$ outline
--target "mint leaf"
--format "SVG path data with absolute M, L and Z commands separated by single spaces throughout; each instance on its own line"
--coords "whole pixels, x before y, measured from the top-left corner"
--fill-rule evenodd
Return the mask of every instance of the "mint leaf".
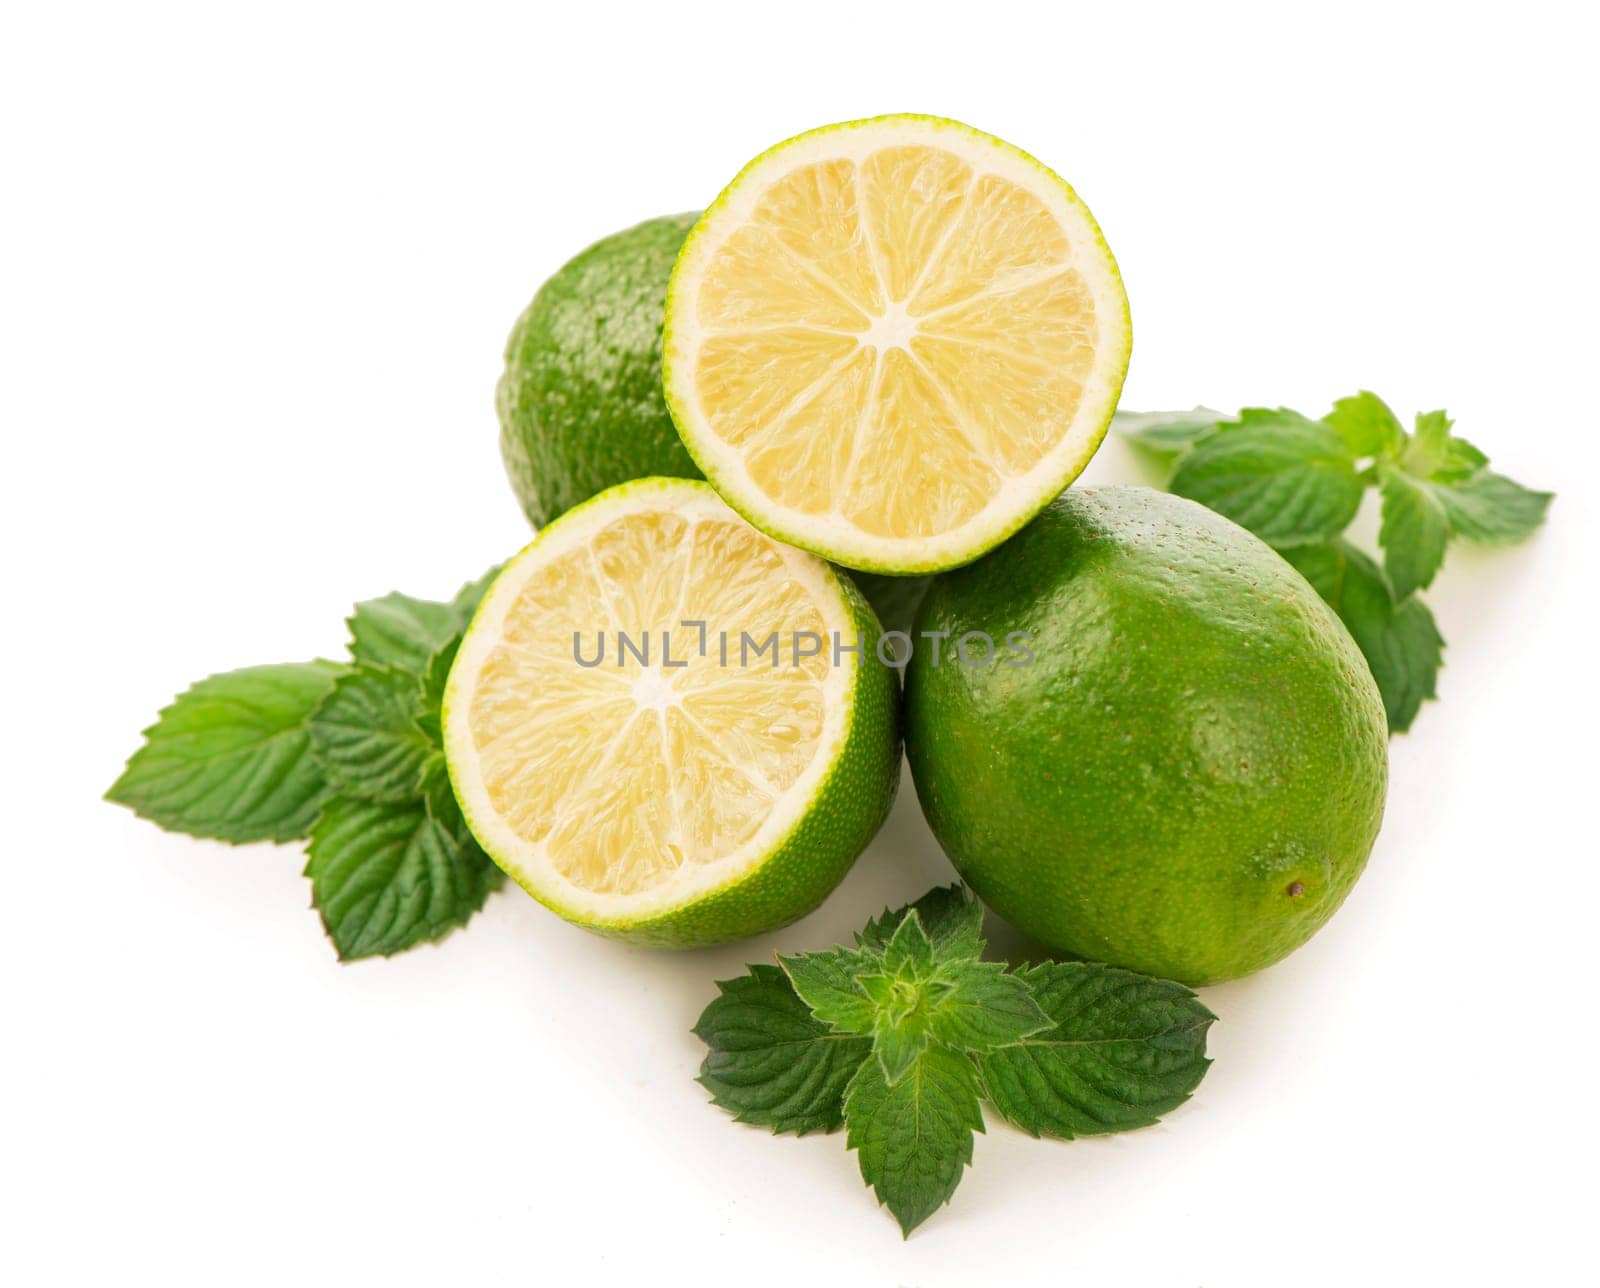
M 464 630 L 471 621 L 483 597 L 503 569 L 505 564 L 496 564 L 477 579 L 464 584 L 451 600 L 450 606 L 460 626 Z
M 1032 1135 L 1065 1138 L 1145 1127 L 1187 1100 L 1206 1072 L 1206 1031 L 1215 1018 L 1190 990 L 1176 984 L 1093 963 L 1045 963 L 1019 972 L 1050 1023 L 1044 1031 L 981 1056 L 979 1063 L 986 1095 L 1003 1118 Z
M 452 834 L 471 835 L 449 781 L 443 750 L 434 749 L 424 764 L 420 791 L 422 800 L 431 816 Z
M 1453 422 L 1443 410 L 1418 414 L 1415 419 L 1415 431 L 1404 452 L 1401 462 L 1409 474 L 1426 480 L 1448 482 L 1464 480 L 1488 464 L 1487 456 L 1467 441 L 1452 435 Z
M 1414 479 L 1402 470 L 1386 467 L 1380 470 L 1381 524 L 1377 540 L 1383 550 L 1385 572 L 1396 600 L 1404 600 L 1415 591 L 1430 585 L 1442 563 L 1449 534 L 1446 510 L 1436 496 L 1433 485 Z
M 449 673 L 463 637 L 458 634 L 431 657 L 421 677 L 420 710 L 415 723 L 432 748 L 422 767 L 421 778 L 423 795 L 431 799 L 437 797 L 446 802 L 449 813 L 459 814 L 459 809 L 448 781 L 448 771 L 442 748 L 442 701 Z
M 931 943 L 934 959 L 938 961 L 974 958 L 981 954 L 984 944 L 981 931 L 983 907 L 964 885 L 956 884 L 932 890 L 913 903 L 894 910 L 885 910 L 880 916 L 869 921 L 864 929 L 855 936 L 858 946 L 866 950 L 882 953 L 900 924 L 911 911 L 915 910 Z
M 919 988 L 911 986 L 916 996 L 908 1005 L 898 1006 L 891 1001 L 878 1010 L 874 1024 L 872 1049 L 886 1082 L 892 1086 L 901 1080 L 927 1048 L 931 1032 L 931 1022 L 925 998 Z
M 878 1060 L 865 1060 L 849 1083 L 843 1104 L 848 1147 L 857 1151 L 862 1177 L 896 1218 L 905 1236 L 950 1198 L 972 1156 L 973 1132 L 983 1130 L 976 1071 L 968 1057 L 941 1046 L 929 1045 L 900 1080 L 890 1086 Z
M 1540 527 L 1554 494 L 1528 489 L 1503 476 L 1484 469 L 1465 479 L 1436 489 L 1436 495 L 1447 516 L 1453 532 L 1472 541 L 1511 542 L 1523 539 Z
M 1241 412 L 1238 421 L 1203 439 L 1180 460 L 1169 487 L 1172 492 L 1196 501 L 1241 524 L 1268 543 L 1281 548 L 1324 541 L 1339 535 L 1356 515 L 1363 491 L 1349 450 L 1337 430 L 1288 410 L 1251 408 Z
M 933 945 L 922 925 L 918 911 L 913 907 L 901 920 L 883 951 L 882 965 L 886 972 L 904 978 L 922 978 L 931 972 L 934 964 Z
M 442 703 L 448 676 L 461 642 L 459 633 L 433 654 L 421 674 L 420 709 L 416 723 L 434 744 L 442 745 Z
M 460 631 L 462 624 L 458 611 L 449 604 L 413 598 L 397 591 L 379 598 L 358 603 L 347 622 L 351 637 L 350 652 L 358 663 L 399 668 L 417 675 L 426 666 L 431 656 Z
M 841 947 L 825 952 L 778 958 L 797 993 L 819 1020 L 839 1030 L 864 1034 L 872 1032 L 878 1009 L 858 981 L 861 977 L 881 974 L 881 961 L 876 955 Z
M 440 820 L 447 823 L 461 813 L 449 780 L 447 763 L 442 749 L 435 746 L 423 762 L 420 788 L 422 797 L 429 805 Z
M 359 663 L 395 667 L 421 676 L 435 655 L 456 640 L 470 622 L 482 598 L 504 565 L 497 565 L 477 579 L 462 586 L 449 603 L 419 599 L 396 592 L 357 604 L 347 623 L 350 631 L 352 657 Z
M 1414 596 L 1398 606 L 1382 573 L 1372 561 L 1346 541 L 1282 552 L 1343 620 L 1368 663 L 1384 701 L 1391 734 L 1407 731 L 1423 702 L 1434 697 L 1444 644 L 1430 610 Z
M 933 1007 L 930 1017 L 932 1038 L 950 1047 L 984 1053 L 1011 1044 L 1049 1027 L 1051 1019 L 1036 1002 L 1026 978 L 1006 972 L 1004 964 L 971 960 L 947 963 L 940 968 L 936 979 L 949 988 Z
M 1187 450 L 1201 439 L 1215 432 L 1219 425 L 1230 419 L 1226 414 L 1201 407 L 1197 407 L 1189 411 L 1145 413 L 1115 412 L 1113 425 L 1138 446 L 1160 457 L 1174 457 Z
M 1390 408 L 1374 394 L 1367 390 L 1339 400 L 1323 421 L 1338 432 L 1351 455 L 1358 458 L 1393 455 L 1404 445 L 1405 435 L 1398 419 Z
M 778 966 L 752 965 L 748 975 L 717 983 L 719 995 L 706 1007 L 693 1031 L 710 1049 L 697 1080 L 710 1091 L 714 1103 L 732 1113 L 738 1121 L 769 1127 L 776 1133 L 833 1132 L 844 1124 L 842 1097 L 853 1074 L 871 1057 L 870 1039 L 835 1033 L 813 1016 Z
M 313 752 L 334 788 L 343 795 L 395 802 L 413 801 L 420 793 L 424 765 L 434 747 L 418 722 L 424 705 L 421 682 L 409 673 L 389 667 L 362 665 L 340 677 L 312 717 L 309 726 Z
M 236 843 L 292 840 L 306 835 L 329 788 L 310 752 L 306 721 L 345 669 L 334 662 L 258 666 L 215 675 L 198 682 L 163 709 L 105 798 L 170 831 Z
M 437 819 L 421 801 L 406 806 L 337 796 L 327 802 L 312 829 L 306 873 L 312 880 L 313 898 L 341 960 L 391 954 L 440 937 L 467 921 L 501 882 L 501 874 L 463 827 L 456 829 Z

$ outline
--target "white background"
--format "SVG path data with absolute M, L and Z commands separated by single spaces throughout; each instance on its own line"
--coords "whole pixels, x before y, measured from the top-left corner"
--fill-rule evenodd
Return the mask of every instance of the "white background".
M 1593 1282 L 1595 793 L 1596 101 L 1579 6 L 1134 6 L 1007 5 L 851 5 L 451 6 L 15 5 L 0 20 L 0 394 L 7 596 L 0 1273 L 14 1283 L 596 1283 L 1254 1285 Z M 338 653 L 349 603 L 393 588 L 441 596 L 528 537 L 498 462 L 492 395 L 505 333 L 542 278 L 595 238 L 649 216 L 703 206 L 751 155 L 807 126 L 897 109 L 951 114 L 1027 147 L 1073 182 L 1106 229 L 1132 297 L 1136 342 L 1125 407 L 1286 403 L 1312 413 L 1364 386 L 1406 413 L 1443 404 L 1504 472 L 1561 494 L 1538 539 L 1508 552 L 1454 551 L 1430 599 L 1450 646 L 1438 701 L 1393 746 L 1391 806 L 1368 874 L 1331 927 L 1294 958 L 1257 978 L 1209 990 L 1215 1064 L 1195 1099 L 1156 1129 L 1055 1145 L 992 1126 L 953 1202 L 906 1242 L 861 1185 L 841 1138 L 779 1139 L 729 1122 L 692 1080 L 703 1050 L 688 1031 L 719 979 L 774 951 L 820 947 L 950 875 L 907 790 L 883 834 L 820 912 L 778 935 L 688 956 L 632 951 L 572 929 L 513 891 L 440 947 L 342 968 L 321 934 L 294 847 L 233 849 L 165 834 L 98 800 L 158 707 L 198 676 L 240 665 Z M 1139 479 L 1138 464 L 1114 443 L 1092 465 L 1089 480 Z

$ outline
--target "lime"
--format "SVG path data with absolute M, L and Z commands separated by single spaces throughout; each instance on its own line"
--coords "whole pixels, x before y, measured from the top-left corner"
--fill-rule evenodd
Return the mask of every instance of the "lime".
M 1000 140 L 949 120 L 901 114 L 827 127 L 782 143 L 749 164 L 704 214 L 684 244 L 667 293 L 664 371 L 667 402 L 689 451 L 723 496 L 761 530 L 854 569 L 895 574 L 935 571 L 968 562 L 1012 534 L 1080 473 L 1104 436 L 1123 380 L 1131 341 L 1126 299 L 1115 263 L 1090 213 L 1065 182 L 1037 161 Z
M 1106 487 L 1069 490 L 1008 544 L 972 566 L 937 579 L 918 613 L 918 647 L 906 677 L 906 740 L 916 788 L 930 826 L 963 876 L 995 911 L 1051 949 L 1197 985 L 1244 975 L 1272 964 L 1306 941 L 1339 907 L 1363 869 L 1381 822 L 1387 779 L 1387 732 L 1381 700 L 1366 663 L 1344 627 L 1300 575 L 1256 537 L 1198 504 L 1147 489 Z M 976 631 L 996 641 L 989 664 L 977 664 L 988 652 Z M 937 663 L 928 632 L 945 633 Z
M 653 219 L 602 239 L 572 259 L 543 285 L 516 324 L 507 343 L 504 370 L 497 392 L 502 456 L 514 489 L 529 520 L 538 528 L 606 487 L 647 475 L 700 476 L 674 428 L 661 394 L 661 342 L 666 284 L 684 236 L 697 217 L 692 213 Z
M 771 540 L 745 523 L 703 482 L 649 478 L 611 488 L 552 523 L 500 573 L 475 614 L 449 674 L 443 705 L 444 744 L 453 787 L 473 833 L 493 859 L 532 895 L 570 921 L 597 932 L 649 946 L 686 947 L 727 941 L 786 924 L 812 910 L 838 882 L 885 818 L 896 788 L 899 754 L 896 676 L 875 659 L 876 620 L 852 583 L 822 560 Z

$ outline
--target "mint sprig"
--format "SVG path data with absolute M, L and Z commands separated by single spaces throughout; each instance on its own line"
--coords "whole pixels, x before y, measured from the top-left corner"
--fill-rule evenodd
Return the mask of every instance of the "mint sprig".
M 165 709 L 106 797 L 169 830 L 234 842 L 307 840 L 312 898 L 341 960 L 391 954 L 440 937 L 472 916 L 504 878 L 466 828 L 445 774 L 439 711 L 444 684 L 460 638 L 497 568 L 444 602 L 393 594 L 358 604 L 349 620 L 351 664 L 324 662 L 247 668 L 202 680 Z
M 1296 565 L 1345 623 L 1367 659 L 1383 697 L 1391 732 L 1407 731 L 1423 701 L 1434 696 L 1444 647 L 1433 618 L 1417 594 L 1433 583 L 1452 539 L 1507 543 L 1528 537 L 1543 520 L 1553 494 L 1533 491 L 1489 470 L 1487 455 L 1456 433 L 1445 411 L 1420 413 L 1409 434 L 1389 406 L 1368 390 L 1340 400 L 1318 421 L 1286 409 L 1245 408 L 1235 418 L 1208 411 L 1117 415 L 1117 426 L 1135 443 L 1173 466 L 1169 490 L 1206 505 L 1254 532 Z M 1379 489 L 1381 567 L 1342 538 L 1369 485 Z
M 698 1078 L 718 1104 L 740 1120 L 795 1134 L 845 1128 L 863 1177 L 907 1234 L 950 1199 L 972 1157 L 974 1133 L 985 1130 L 980 1101 L 988 1097 L 1003 1118 L 1031 1134 L 1063 1138 L 1146 1126 L 1188 1098 L 1206 1072 L 1205 1033 L 1215 1017 L 1183 986 L 1091 963 L 1052 963 L 1018 972 L 982 959 L 981 906 L 965 888 L 952 885 L 869 921 L 852 946 L 778 959 L 782 969 L 756 964 L 745 977 L 722 982 L 694 1030 L 710 1049 Z

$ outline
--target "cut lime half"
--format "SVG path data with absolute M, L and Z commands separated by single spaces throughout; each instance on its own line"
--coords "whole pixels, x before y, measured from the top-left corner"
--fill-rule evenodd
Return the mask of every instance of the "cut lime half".
M 567 919 L 601 933 L 664 947 L 721 942 L 785 924 L 811 910 L 837 883 L 882 822 L 894 793 L 899 759 L 895 674 L 876 660 L 877 622 L 853 585 L 825 562 L 755 531 L 701 482 L 648 478 L 611 488 L 553 522 L 498 576 L 467 631 L 448 679 L 442 716 L 451 782 L 474 834 L 494 860 L 535 897 Z
M 703 215 L 684 243 L 667 290 L 663 369 L 668 407 L 691 455 L 723 496 L 761 530 L 854 569 L 899 574 L 940 570 L 968 562 L 1008 537 L 1078 476 L 1102 440 L 1122 386 L 1131 344 L 1127 302 L 1115 263 L 1089 211 L 1062 179 L 1035 159 L 996 138 L 949 120 L 901 114 L 827 127 L 782 143 L 749 164 Z

